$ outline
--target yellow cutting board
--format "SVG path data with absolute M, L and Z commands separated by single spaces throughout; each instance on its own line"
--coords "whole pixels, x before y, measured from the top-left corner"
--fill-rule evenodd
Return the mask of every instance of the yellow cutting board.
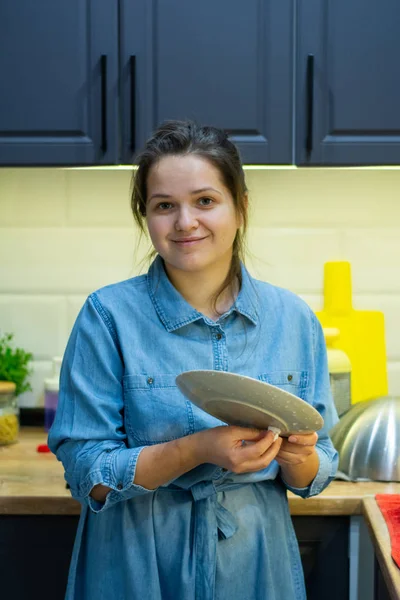
M 325 262 L 324 271 L 324 309 L 316 314 L 323 328 L 334 327 L 340 330 L 340 337 L 332 343 L 332 347 L 342 350 L 346 353 L 350 360 L 352 369 L 351 376 L 351 402 L 355 403 L 369 399 L 387 395 L 388 391 L 385 336 L 384 327 L 384 316 L 382 312 L 376 311 L 355 310 L 352 305 L 351 267 L 349 262 Z

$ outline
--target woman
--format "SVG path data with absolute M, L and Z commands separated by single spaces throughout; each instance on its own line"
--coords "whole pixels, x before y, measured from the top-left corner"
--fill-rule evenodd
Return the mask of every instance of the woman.
M 157 255 L 147 274 L 102 288 L 89 296 L 78 317 L 68 342 L 61 373 L 59 404 L 48 445 L 63 464 L 72 495 L 83 504 L 71 565 L 66 599 L 233 600 L 305 599 L 304 582 L 299 552 L 288 509 L 286 489 L 306 498 L 319 493 L 333 479 L 337 466 L 337 455 L 326 433 L 337 419 L 330 392 L 325 347 L 321 326 L 308 306 L 291 292 L 253 279 L 242 263 L 243 234 L 247 223 L 247 190 L 238 151 L 222 131 L 188 122 L 167 122 L 156 131 L 139 158 L 132 194 L 133 215 L 143 230 L 145 222 Z M 322 432 L 275 439 L 273 432 L 228 426 L 210 416 L 185 399 L 175 385 L 176 375 L 195 368 L 228 371 L 267 381 L 292 392 L 313 405 L 326 420 Z

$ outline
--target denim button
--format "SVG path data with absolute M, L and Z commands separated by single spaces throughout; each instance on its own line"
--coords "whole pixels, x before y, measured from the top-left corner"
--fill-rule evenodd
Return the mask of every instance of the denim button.
M 117 485 L 117 489 L 120 490 L 124 489 L 123 488 L 123 484 L 122 483 L 118 483 Z
M 290 373 L 287 377 L 288 381 L 292 381 L 293 377 Z
M 147 379 L 147 383 L 150 385 L 154 383 L 154 379 L 150 377 Z
M 221 332 L 220 334 L 219 332 L 216 336 L 217 341 L 218 340 L 221 340 L 222 336 Z

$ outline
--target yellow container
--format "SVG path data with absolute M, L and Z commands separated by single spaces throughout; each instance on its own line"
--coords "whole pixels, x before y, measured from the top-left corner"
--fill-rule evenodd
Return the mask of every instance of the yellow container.
M 338 328 L 325 328 L 323 331 L 327 346 L 328 366 L 330 380 L 330 384 L 335 405 L 339 416 L 345 413 L 351 406 L 351 363 L 348 357 L 344 351 L 333 347 L 333 343 L 339 340 L 340 334 Z
M 341 335 L 331 343 L 332 348 L 342 350 L 349 358 L 352 370 L 351 383 L 351 400 L 352 404 L 369 399 L 387 395 L 388 389 L 384 321 L 384 313 L 377 311 L 367 311 L 355 310 L 352 305 L 351 268 L 349 262 L 326 262 L 324 269 L 324 309 L 316 314 L 323 328 L 337 328 Z

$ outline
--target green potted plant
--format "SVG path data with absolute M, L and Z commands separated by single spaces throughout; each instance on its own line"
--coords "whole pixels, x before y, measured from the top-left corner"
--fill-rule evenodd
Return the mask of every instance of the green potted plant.
M 17 397 L 24 392 L 32 389 L 28 379 L 32 372 L 29 367 L 29 363 L 32 359 L 32 354 L 20 348 L 14 348 L 12 342 L 14 335 L 10 333 L 6 333 L 0 337 L 0 444 L 7 444 L 17 441 L 19 426 L 19 411 L 17 401 Z

